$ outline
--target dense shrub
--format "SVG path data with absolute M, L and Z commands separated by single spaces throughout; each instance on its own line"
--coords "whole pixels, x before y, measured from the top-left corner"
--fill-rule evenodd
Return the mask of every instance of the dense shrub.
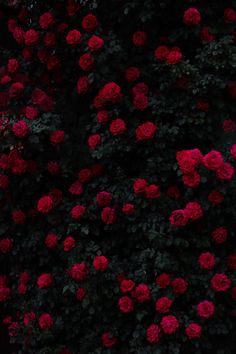
M 8 14 L 6 31 L 15 43 L 2 49 L 0 77 L 1 141 L 0 168 L 1 209 L 0 220 L 0 253 L 2 268 L 0 279 L 1 322 L 8 331 L 12 343 L 19 344 L 18 353 L 97 354 L 101 353 L 172 354 L 234 353 L 236 285 L 235 212 L 236 195 L 235 178 L 236 141 L 235 105 L 236 95 L 236 33 L 234 29 L 236 21 L 235 1 L 189 0 L 174 2 L 169 0 L 47 1 L 11 1 L 12 15 Z

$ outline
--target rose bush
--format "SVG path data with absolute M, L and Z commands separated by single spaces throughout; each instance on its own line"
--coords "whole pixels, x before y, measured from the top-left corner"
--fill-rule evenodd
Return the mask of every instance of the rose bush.
M 235 352 L 236 280 L 235 270 L 236 188 L 235 180 L 236 132 L 235 116 L 236 82 L 235 72 L 236 58 L 235 2 L 195 1 L 146 0 L 141 1 L 50 0 L 46 1 L 8 1 L 8 11 L 3 7 L 7 21 L 5 31 L 12 41 L 12 49 L 2 43 L 0 79 L 0 206 L 0 257 L 1 267 L 0 282 L 1 324 L 19 353 L 92 354 L 106 353 L 173 354 L 230 354 Z

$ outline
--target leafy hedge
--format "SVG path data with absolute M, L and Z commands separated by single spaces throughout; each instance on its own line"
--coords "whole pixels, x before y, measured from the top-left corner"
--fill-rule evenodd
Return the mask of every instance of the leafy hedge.
M 7 329 L 12 343 L 18 344 L 18 353 L 97 354 L 101 353 L 170 354 L 227 354 L 235 352 L 236 280 L 235 204 L 236 200 L 235 172 L 236 144 L 235 102 L 236 98 L 236 31 L 236 1 L 189 0 L 175 2 L 168 0 L 53 1 L 35 1 L 10 1 L 6 30 L 15 44 L 2 49 L 2 64 L 0 72 L 1 147 L 0 162 L 0 194 L 1 202 L 0 225 L 0 256 L 2 269 L 0 279 L 0 296 L 3 326 Z

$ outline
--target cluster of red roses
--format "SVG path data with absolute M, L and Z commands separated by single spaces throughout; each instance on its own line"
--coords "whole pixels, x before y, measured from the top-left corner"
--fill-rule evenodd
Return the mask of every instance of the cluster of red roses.
M 96 15 L 78 5 L 77 1 L 58 2 L 53 9 L 41 13 L 32 25 L 30 9 L 21 8 L 16 18 L 9 18 L 8 28 L 14 39 L 22 50 L 19 57 L 8 57 L 0 72 L 0 105 L 1 109 L 0 130 L 4 142 L 0 157 L 0 187 L 3 203 L 11 207 L 2 213 L 6 218 L 10 215 L 9 226 L 1 231 L 0 254 L 5 263 L 6 257 L 21 251 L 18 238 L 35 223 L 35 229 L 43 230 L 43 242 L 34 241 L 42 254 L 46 251 L 53 263 L 63 259 L 60 269 L 67 286 L 72 285 L 74 297 L 81 306 L 89 296 L 89 282 L 100 275 L 105 278 L 109 287 L 115 277 L 118 291 L 109 293 L 109 298 L 114 297 L 114 307 L 119 316 L 131 316 L 149 304 L 148 320 L 143 323 L 146 335 L 146 343 L 153 344 L 183 329 L 184 336 L 191 340 L 200 338 L 204 329 L 205 320 L 212 318 L 218 308 L 218 300 L 213 301 L 215 294 L 228 292 L 232 301 L 236 302 L 235 278 L 230 274 L 236 271 L 236 253 L 227 250 L 221 261 L 207 243 L 197 255 L 194 264 L 200 274 L 206 277 L 205 285 L 210 292 L 193 304 L 194 310 L 187 320 L 177 308 L 181 295 L 189 295 L 193 285 L 187 277 L 155 270 L 155 282 L 141 281 L 119 272 L 122 267 L 115 267 L 113 262 L 120 258 L 105 246 L 106 252 L 90 251 L 83 254 L 89 241 L 84 241 L 82 253 L 76 235 L 87 222 L 101 226 L 101 234 L 122 224 L 131 226 L 141 220 L 140 206 L 145 196 L 144 210 L 158 206 L 170 233 L 190 229 L 192 224 L 201 230 L 201 223 L 214 206 L 221 204 L 225 197 L 224 190 L 212 189 L 206 199 L 212 204 L 210 209 L 200 194 L 195 194 L 204 182 L 203 176 L 208 175 L 217 183 L 234 180 L 235 170 L 232 163 L 236 158 L 236 144 L 231 144 L 227 152 L 227 163 L 219 150 L 212 150 L 204 155 L 198 148 L 177 151 L 176 158 L 182 177 L 183 185 L 166 185 L 147 153 L 149 146 L 157 146 L 159 137 L 169 140 L 163 131 L 163 117 L 160 123 L 153 102 L 159 95 L 151 82 L 148 86 L 143 70 L 136 64 L 126 67 L 120 80 L 95 78 L 101 54 L 105 57 L 109 42 L 106 31 L 102 29 Z M 11 302 L 16 296 L 21 298 L 25 307 L 5 316 L 2 321 L 11 337 L 23 336 L 22 343 L 36 333 L 52 330 L 57 327 L 57 316 L 45 300 L 39 309 L 32 305 L 33 294 L 53 294 L 54 289 L 63 292 L 57 278 L 54 265 L 50 270 L 43 266 L 37 274 L 32 274 L 28 264 L 26 272 L 18 262 L 15 269 L 17 278 L 8 274 L 0 274 L 0 301 L 15 307 Z M 90 119 L 90 108 L 94 120 L 89 122 L 86 150 L 89 155 L 89 167 L 74 171 L 74 165 L 67 162 L 66 148 L 75 127 L 64 128 L 64 123 L 57 127 L 52 123 L 43 138 L 47 150 L 38 159 L 30 153 L 32 141 L 39 139 L 35 131 L 34 123 L 44 124 L 45 113 L 57 112 L 57 105 L 64 92 L 67 78 L 71 82 L 78 99 L 87 99 L 86 118 Z M 110 165 L 108 160 L 96 161 L 96 152 L 103 149 L 106 141 L 114 143 L 114 150 L 122 145 L 123 138 L 134 142 L 135 149 L 142 149 L 144 162 L 150 163 L 152 171 L 147 174 L 144 167 L 142 175 L 135 172 L 131 174 L 115 188 L 109 187 L 109 177 L 103 165 Z M 154 65 L 164 65 L 166 71 L 171 70 L 184 62 L 182 48 L 169 44 L 168 38 L 161 37 L 158 46 L 151 49 Z M 201 27 L 205 15 L 195 8 L 188 8 L 183 12 L 181 25 L 190 31 L 198 28 L 198 34 L 204 44 L 214 41 L 216 36 L 209 26 Z M 22 180 L 41 182 L 39 191 L 34 184 L 34 197 L 25 205 L 22 194 L 14 199 L 18 178 Z M 214 221 L 209 238 L 217 248 L 229 239 L 229 228 Z M 109 328 L 108 321 L 105 328 L 99 329 L 102 345 L 106 348 L 114 348 L 123 340 Z M 145 30 L 133 32 L 129 44 L 137 53 L 148 46 L 150 36 Z M 222 127 L 224 132 L 230 135 L 236 131 L 236 125 L 232 119 L 224 119 Z M 236 22 L 236 13 L 231 7 L 224 10 L 223 21 L 228 24 Z M 194 109 L 204 114 L 210 111 L 210 104 L 199 98 Z M 188 87 L 189 78 L 183 75 L 174 83 L 179 89 Z M 170 212 L 184 196 L 183 187 L 189 190 L 183 208 Z M 231 98 L 236 99 L 236 80 L 226 86 Z M 74 77 L 63 76 L 67 66 L 76 67 Z M 63 231 L 56 231 L 60 217 L 64 225 Z M 34 79 L 34 71 L 30 65 L 41 67 Z M 66 346 L 58 353 L 67 354 L 72 353 Z M 127 182 L 128 190 L 126 197 L 122 194 Z M 61 22 L 59 14 L 66 19 Z M 128 101 L 129 113 L 125 110 Z M 73 172 L 67 174 L 66 168 Z M 142 229 L 148 232 L 148 226 Z M 117 246 L 115 252 L 121 249 Z M 201 288 L 201 281 L 197 279 Z

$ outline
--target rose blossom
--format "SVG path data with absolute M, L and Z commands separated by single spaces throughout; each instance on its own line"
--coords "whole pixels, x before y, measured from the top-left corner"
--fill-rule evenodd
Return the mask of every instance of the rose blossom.
M 188 221 L 188 217 L 185 210 L 180 209 L 172 212 L 170 217 L 169 220 L 171 224 L 172 225 L 178 227 L 182 227 L 186 225 Z
M 146 331 L 146 337 L 148 342 L 152 344 L 153 344 L 157 343 L 160 339 L 161 334 L 161 330 L 159 326 L 157 324 L 153 324 L 149 326 Z
M 133 311 L 134 309 L 134 305 L 132 299 L 129 298 L 131 297 L 125 296 L 124 296 L 120 298 L 118 302 L 119 307 L 121 311 L 121 312 L 125 313 L 129 313 Z
M 213 315 L 215 311 L 215 307 L 214 305 L 211 301 L 205 300 L 201 302 L 197 305 L 197 312 L 199 316 L 207 319 L 213 316 Z
M 108 259 L 104 256 L 96 256 L 93 261 L 93 265 L 95 269 L 95 270 L 104 272 L 108 267 L 108 263 L 109 265 Z
M 214 275 L 211 280 L 211 287 L 217 292 L 223 292 L 227 291 L 230 288 L 231 284 L 231 280 L 224 274 L 218 273 Z
M 160 313 L 168 313 L 170 310 L 170 308 L 173 302 L 174 301 L 167 297 L 162 297 L 158 299 L 155 304 L 156 311 Z
M 201 268 L 207 270 L 214 268 L 216 262 L 215 257 L 212 253 L 208 252 L 204 253 L 201 253 L 201 254 L 198 259 L 198 262 Z
M 176 331 L 179 327 L 179 322 L 176 317 L 171 315 L 166 315 L 168 316 L 164 316 L 161 321 L 161 326 L 162 328 L 164 333 L 169 335 L 175 333 Z
M 40 275 L 37 280 L 37 283 L 38 287 L 42 289 L 47 288 L 51 286 L 53 282 L 53 278 L 51 274 L 49 273 L 45 273 L 41 275 Z
M 201 337 L 202 331 L 202 327 L 196 323 L 191 323 L 187 326 L 189 327 L 186 327 L 185 332 L 187 336 L 190 340 L 193 339 Z
M 39 323 L 39 327 L 43 330 L 47 330 L 51 328 L 53 326 L 54 322 L 54 321 L 51 315 L 47 313 L 42 314 L 39 318 L 38 323 Z
M 149 287 L 145 284 L 139 284 L 134 290 L 132 293 L 132 295 L 137 301 L 142 303 L 143 302 L 150 300 L 151 296 L 151 293 Z

